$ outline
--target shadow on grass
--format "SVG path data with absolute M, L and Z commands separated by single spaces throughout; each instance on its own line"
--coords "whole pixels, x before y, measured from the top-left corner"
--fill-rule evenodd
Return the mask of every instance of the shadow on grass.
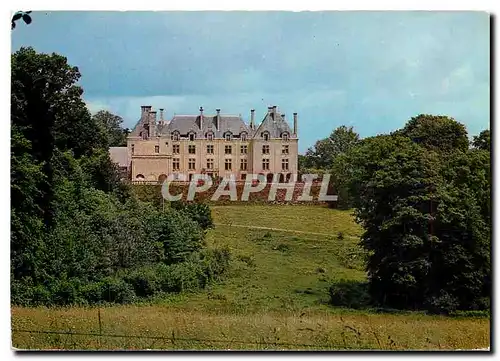
M 357 310 L 360 310 L 372 313 L 395 314 L 411 314 L 419 313 L 426 314 L 436 314 L 424 309 L 416 310 L 394 309 L 393 308 L 383 307 L 374 303 L 370 296 L 368 288 L 368 282 L 355 281 L 351 280 L 340 280 L 329 287 L 329 305 L 339 307 Z M 481 311 L 456 311 L 448 315 L 449 317 L 466 318 L 490 318 L 490 310 L 483 310 Z
M 341 280 L 332 284 L 329 289 L 329 296 L 330 298 L 328 303 L 332 306 L 363 311 L 371 313 L 396 314 L 405 314 L 418 312 L 420 311 L 415 311 L 396 309 L 381 306 L 375 304 L 370 296 L 368 288 L 368 281 Z

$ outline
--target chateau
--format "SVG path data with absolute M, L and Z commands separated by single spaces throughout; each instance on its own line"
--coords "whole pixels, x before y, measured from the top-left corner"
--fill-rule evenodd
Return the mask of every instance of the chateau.
M 141 117 L 127 138 L 127 147 L 111 147 L 110 152 L 111 159 L 117 163 L 132 182 L 163 182 L 169 175 L 178 180 L 190 180 L 193 174 L 204 173 L 214 178 L 221 177 L 233 177 L 237 180 L 245 180 L 247 174 L 259 173 L 264 174 L 271 180 L 274 174 L 278 173 L 280 182 L 289 180 L 298 170 L 297 112 L 293 114 L 293 130 L 289 127 L 284 114 L 279 113 L 276 106 L 269 107 L 261 123 L 256 125 L 254 109 L 250 110 L 250 123 L 246 125 L 241 116 L 222 114 L 218 108 L 215 115 L 205 114 L 201 106 L 197 115 L 175 115 L 169 120 L 164 119 L 164 109 L 160 109 L 159 120 L 155 110 L 150 106 L 141 106 Z

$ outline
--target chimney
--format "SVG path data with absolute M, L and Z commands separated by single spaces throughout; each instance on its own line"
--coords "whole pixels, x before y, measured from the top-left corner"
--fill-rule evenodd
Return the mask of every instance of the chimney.
M 201 130 L 203 127 L 203 108 L 201 105 L 199 109 L 200 113 L 200 119 L 199 126 Z
M 297 134 L 297 113 L 295 113 L 297 112 L 293 113 L 294 124 L 293 125 L 293 132 L 296 136 Z
M 157 112 L 155 111 L 150 111 L 149 114 L 149 121 L 150 125 L 149 130 L 149 137 L 156 136 L 156 116 Z
M 274 105 L 273 107 L 272 105 L 272 111 L 271 115 L 272 115 L 273 122 L 276 122 L 277 108 L 278 107 Z
M 163 115 L 164 108 L 160 108 L 159 111 L 160 109 L 160 123 L 163 124 L 164 120 L 164 113 Z
M 254 123 L 255 109 L 251 109 L 250 127 L 252 129 L 254 129 L 255 126 Z
M 216 117 L 216 129 L 219 130 L 220 120 L 220 109 L 216 109 L 217 114 Z
M 142 106 L 141 107 L 141 118 L 143 115 L 147 115 L 149 111 L 151 111 L 152 106 L 148 106 L 144 105 Z

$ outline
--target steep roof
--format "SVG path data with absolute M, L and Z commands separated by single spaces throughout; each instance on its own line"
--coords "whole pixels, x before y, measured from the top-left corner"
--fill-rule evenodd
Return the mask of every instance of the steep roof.
M 271 138 L 280 138 L 284 132 L 288 132 L 291 137 L 293 134 L 290 127 L 286 121 L 282 116 L 282 115 L 275 111 L 269 111 L 265 116 L 263 120 L 255 132 L 254 138 L 260 137 L 261 133 L 265 131 L 269 132 Z
M 203 115 L 203 119 L 200 126 L 200 115 L 175 115 L 165 128 L 161 131 L 164 133 L 168 131 L 172 132 L 177 131 L 181 134 L 187 134 L 190 132 L 195 132 L 197 136 L 203 137 L 206 132 L 213 131 L 216 138 L 222 138 L 226 132 L 230 132 L 234 135 L 239 135 L 243 132 L 250 133 L 250 129 L 244 122 L 241 116 L 229 115 L 220 115 L 219 128 L 216 128 L 216 115 Z

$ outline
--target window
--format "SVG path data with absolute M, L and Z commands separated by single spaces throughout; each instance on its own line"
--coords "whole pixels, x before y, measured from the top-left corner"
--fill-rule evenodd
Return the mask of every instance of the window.
M 179 141 L 180 137 L 178 132 L 174 132 L 171 137 L 172 137 L 172 140 L 175 141 Z
M 244 174 L 241 174 L 241 180 L 246 180 L 246 173 L 242 173 Z
M 190 141 L 194 141 L 195 139 L 195 134 L 194 133 L 190 133 L 189 135 L 189 139 Z
M 131 146 L 131 153 L 133 156 L 135 149 L 135 147 L 133 143 Z
M 165 145 L 168 146 L 168 142 L 165 142 Z
M 232 154 L 232 146 L 230 145 L 226 145 L 225 148 L 225 154 Z
M 268 154 L 270 153 L 269 149 L 269 145 L 263 145 L 262 150 L 262 154 Z
M 285 131 L 282 135 L 282 140 L 284 141 L 288 141 L 289 139 L 289 134 L 286 132 Z
M 180 154 L 180 145 L 178 144 L 174 144 L 173 147 L 173 154 Z
M 247 166 L 248 164 L 247 159 L 241 159 L 240 168 L 240 170 L 246 171 L 247 170 Z
M 240 135 L 241 141 L 246 141 L 247 139 L 247 134 L 245 133 L 241 133 L 241 137 Z
M 189 174 L 188 177 L 189 177 L 189 181 L 191 181 L 193 177 L 193 174 Z
M 225 137 L 226 141 L 231 141 L 232 137 L 232 134 L 228 132 L 228 133 L 225 134 Z
M 225 169 L 226 171 L 230 170 L 228 171 L 232 170 L 232 163 L 231 159 L 225 159 Z
M 207 169 L 213 169 L 214 161 L 213 159 L 207 159 Z
M 195 168 L 196 160 L 194 158 L 190 158 L 188 164 L 189 171 L 190 170 L 194 170 Z
M 159 146 L 157 145 L 155 145 L 155 153 L 159 153 Z
M 188 148 L 188 153 L 191 154 L 196 154 L 196 146 L 194 145 L 189 145 Z
M 269 139 L 269 134 L 268 132 L 264 132 L 260 135 L 264 138 L 264 141 L 268 141 Z
M 263 159 L 262 164 L 263 171 L 264 170 L 269 170 L 269 159 Z
M 172 166 L 173 170 L 179 170 L 180 168 L 180 159 L 178 158 L 173 158 Z
M 209 154 L 213 154 L 214 152 L 214 146 L 212 145 L 207 145 L 207 153 Z
M 282 159 L 282 170 L 283 170 L 287 171 L 289 168 L 289 160 L 287 159 Z
M 208 134 L 207 132 L 207 139 L 210 141 L 214 140 L 213 139 L 213 133 L 209 132 Z
M 241 145 L 240 148 L 240 153 L 243 154 L 247 154 L 248 152 L 248 146 L 246 145 Z
M 282 148 L 282 154 L 289 154 L 289 146 L 287 145 L 283 145 Z

